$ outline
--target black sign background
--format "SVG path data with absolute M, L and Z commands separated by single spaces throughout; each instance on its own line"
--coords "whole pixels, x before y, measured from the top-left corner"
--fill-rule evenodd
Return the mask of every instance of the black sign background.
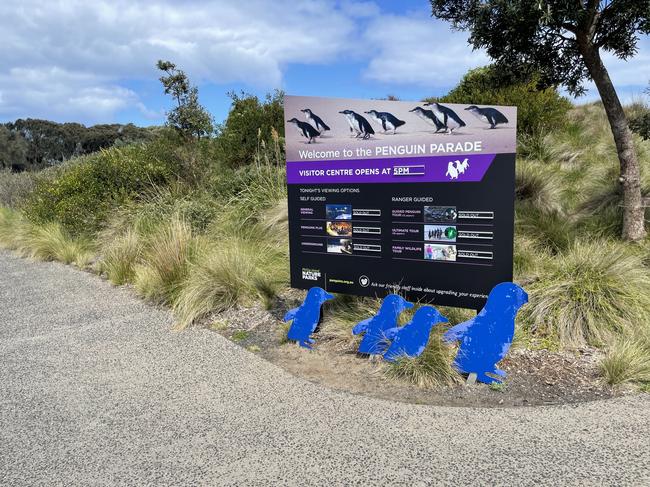
M 514 213 L 515 154 L 497 154 L 481 182 L 425 183 L 389 183 L 299 185 L 291 183 L 288 188 L 291 287 L 305 289 L 318 285 L 331 292 L 380 297 L 395 291 L 409 299 L 435 304 L 475 309 L 482 308 L 491 289 L 498 283 L 512 280 Z M 485 231 L 494 233 L 491 240 L 457 238 L 454 244 L 460 253 L 456 261 L 424 260 L 424 242 L 424 206 L 456 207 L 457 212 L 493 212 L 493 219 L 458 218 L 455 224 L 459 232 Z M 351 255 L 327 253 L 326 204 L 352 205 L 352 209 L 380 209 L 381 217 L 353 216 L 351 220 L 353 228 L 366 227 L 381 228 L 380 235 L 353 233 L 351 239 L 355 249 Z M 474 251 L 492 253 L 492 259 L 462 258 L 461 254 Z M 408 236 L 394 236 L 394 227 L 413 229 Z M 396 217 L 396 210 L 410 209 L 412 218 Z M 423 201 L 403 203 L 392 199 L 413 197 Z M 327 189 L 339 189 L 343 193 L 326 193 Z M 401 248 L 400 254 L 393 253 L 396 247 Z M 317 192 L 304 192 L 301 188 Z

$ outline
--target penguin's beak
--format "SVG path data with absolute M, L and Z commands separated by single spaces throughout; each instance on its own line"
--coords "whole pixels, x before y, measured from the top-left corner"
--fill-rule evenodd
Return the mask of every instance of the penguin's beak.
M 425 105 L 423 106 L 429 106 L 433 104 L 429 102 L 427 102 L 423 104 Z
M 410 112 L 414 112 L 420 107 L 416 107 L 410 110 L 408 111 Z
M 325 297 L 326 300 L 330 300 L 335 298 L 335 296 L 330 293 L 325 293 L 324 297 Z
M 345 111 L 340 111 L 337 113 L 341 114 L 345 114 Z
M 449 321 L 450 320 L 446 317 L 442 315 L 439 316 L 439 321 L 437 322 L 444 323 L 448 323 Z
M 308 111 L 306 109 L 302 109 L 300 110 L 302 113 L 306 113 Z
M 404 301 L 403 306 L 404 309 L 410 309 L 414 307 L 414 304 L 407 301 Z

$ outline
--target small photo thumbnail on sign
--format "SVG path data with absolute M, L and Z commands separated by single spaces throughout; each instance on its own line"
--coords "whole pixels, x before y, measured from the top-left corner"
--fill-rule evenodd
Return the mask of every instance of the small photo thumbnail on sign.
M 328 221 L 326 225 L 328 235 L 336 237 L 341 237 L 352 236 L 352 223 L 348 221 Z
M 326 212 L 327 220 L 352 220 L 352 205 L 336 204 L 327 204 L 326 207 Z
M 424 256 L 425 260 L 452 261 L 456 261 L 457 251 L 455 245 L 426 244 L 424 246 Z
M 432 241 L 436 241 L 455 242 L 457 237 L 458 233 L 456 226 L 440 225 L 424 225 L 424 240 Z
M 455 207 L 443 206 L 424 206 L 424 221 L 427 223 L 439 222 L 446 223 L 451 223 L 455 222 L 458 214 Z
M 328 238 L 327 247 L 327 253 L 338 253 L 351 255 L 353 248 L 352 240 L 345 238 Z

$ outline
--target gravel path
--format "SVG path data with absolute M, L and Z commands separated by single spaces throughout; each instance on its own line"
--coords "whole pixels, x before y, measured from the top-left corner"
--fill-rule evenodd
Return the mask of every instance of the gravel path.
M 335 392 L 294 377 L 224 339 L 219 334 L 200 329 L 172 333 L 170 313 L 143 304 L 124 289 L 116 289 L 96 277 L 58 264 L 29 262 L 0 251 L 0 485 L 352 485 L 368 483 L 418 485 L 650 485 L 650 394 L 575 406 L 519 409 L 481 409 L 432 407 L 393 403 Z

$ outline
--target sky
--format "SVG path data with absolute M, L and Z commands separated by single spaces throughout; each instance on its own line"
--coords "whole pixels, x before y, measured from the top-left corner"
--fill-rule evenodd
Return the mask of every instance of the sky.
M 289 94 L 357 98 L 375 98 L 393 94 L 407 101 L 447 93 L 468 69 L 490 63 L 485 53 L 470 49 L 465 32 L 453 32 L 448 24 L 431 18 L 427 0 L 109 0 L 1 0 L 0 7 L 0 122 L 30 117 L 64 122 L 99 123 L 133 123 L 143 126 L 162 124 L 172 101 L 163 93 L 155 65 L 158 59 L 170 60 L 182 68 L 199 88 L 200 100 L 219 122 L 226 118 L 230 104 L 227 91 L 242 91 L 260 96 L 279 88 Z M 627 62 L 604 55 L 605 62 L 623 101 L 641 98 L 650 78 L 650 40 L 646 35 L 640 40 L 638 56 Z M 593 87 L 579 102 L 594 100 L 598 96 Z

